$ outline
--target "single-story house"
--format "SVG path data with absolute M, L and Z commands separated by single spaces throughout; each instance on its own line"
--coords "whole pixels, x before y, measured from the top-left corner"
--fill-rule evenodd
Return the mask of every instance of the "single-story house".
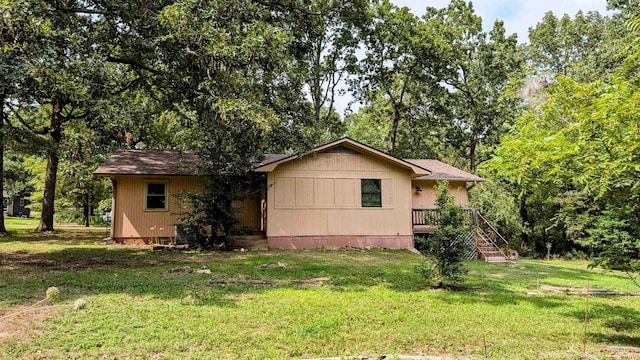
M 30 195 L 29 194 L 21 193 L 16 193 L 12 194 L 7 192 L 3 192 L 3 198 L 6 198 L 5 203 L 7 203 L 6 212 L 7 216 L 24 217 L 28 218 L 30 215 L 30 210 L 28 207 L 32 202 L 26 198 Z
M 434 208 L 437 181 L 447 180 L 457 203 L 466 206 L 468 202 L 467 185 L 484 179 L 436 160 L 416 159 L 400 159 L 348 138 L 342 138 L 314 149 L 302 155 L 268 154 L 254 169 L 254 174 L 263 174 L 263 190 L 238 205 L 240 225 L 244 232 L 266 239 L 269 249 L 287 249 L 365 247 L 402 249 L 414 247 L 414 236 L 418 233 L 431 231 L 422 223 L 424 212 Z M 94 171 L 95 175 L 111 177 L 113 184 L 113 193 L 111 238 L 116 241 L 139 239 L 146 242 L 156 239 L 170 240 L 175 237 L 181 202 L 171 195 L 202 189 L 202 181 L 189 170 L 197 160 L 194 154 L 183 152 L 144 150 L 122 150 L 116 152 Z

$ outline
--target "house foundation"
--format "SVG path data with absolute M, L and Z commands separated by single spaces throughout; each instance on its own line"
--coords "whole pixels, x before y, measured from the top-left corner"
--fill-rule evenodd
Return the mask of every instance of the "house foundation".
M 379 236 L 336 235 L 332 236 L 282 236 L 268 237 L 268 249 L 285 249 L 289 250 L 306 249 L 316 249 L 320 248 L 331 249 L 336 249 L 352 247 L 357 248 L 401 249 L 408 249 L 414 247 L 413 235 Z

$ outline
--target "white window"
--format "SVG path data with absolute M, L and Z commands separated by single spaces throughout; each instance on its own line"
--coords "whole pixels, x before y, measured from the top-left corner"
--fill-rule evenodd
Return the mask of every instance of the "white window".
M 146 182 L 145 187 L 144 210 L 168 210 L 167 197 L 167 182 L 156 182 Z

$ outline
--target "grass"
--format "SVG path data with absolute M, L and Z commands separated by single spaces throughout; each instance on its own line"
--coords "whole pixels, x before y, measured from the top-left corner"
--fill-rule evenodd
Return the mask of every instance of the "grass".
M 81 296 L 88 301 L 87 309 L 56 308 L 43 320 L 33 321 L 19 336 L 0 338 L 0 358 L 118 358 L 126 354 L 131 358 L 226 358 L 269 359 L 409 353 L 463 355 L 492 358 L 579 358 L 582 349 L 584 298 L 538 292 L 536 284 L 583 287 L 589 279 L 590 286 L 620 291 L 638 291 L 624 274 L 586 269 L 586 262 L 520 260 L 516 266 L 499 266 L 471 261 L 463 288 L 453 291 L 429 289 L 413 270 L 421 257 L 407 251 L 323 251 L 223 253 L 153 252 L 143 249 L 99 245 L 94 242 L 104 236 L 104 228 L 61 227 L 55 234 L 39 234 L 31 231 L 37 224 L 19 222 L 9 224 L 18 233 L 14 238 L 0 239 L 0 308 L 8 312 L 42 299 L 48 286 L 57 286 L 61 289 L 60 304 L 71 304 Z M 587 350 L 598 355 L 603 345 L 636 346 L 640 343 L 640 302 L 637 297 L 590 297 L 590 321 L 588 327 Z M 214 274 L 172 273 L 167 271 L 179 266 L 208 267 Z M 294 280 L 328 277 L 330 282 L 299 286 Z M 260 264 L 285 263 L 287 268 L 261 268 Z

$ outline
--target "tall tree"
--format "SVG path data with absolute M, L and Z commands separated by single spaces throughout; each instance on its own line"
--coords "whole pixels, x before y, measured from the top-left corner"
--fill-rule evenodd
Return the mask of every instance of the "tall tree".
M 503 124 L 511 119 L 517 100 L 506 91 L 512 79 L 520 75 L 522 71 L 523 60 L 517 46 L 517 34 L 506 36 L 503 21 L 496 21 L 492 29 L 488 34 L 482 31 L 482 19 L 475 14 L 471 3 L 466 3 L 462 0 L 452 0 L 448 7 L 440 9 L 428 8 L 424 18 L 430 26 L 443 57 L 444 73 L 441 81 L 447 85 L 448 93 L 447 104 L 453 116 L 449 123 L 449 141 L 456 143 L 467 159 L 470 171 L 475 171 L 478 164 L 487 159 L 498 142 L 503 130 Z
M 510 134 L 504 138 L 496 158 L 491 161 L 491 167 L 497 176 L 521 189 L 538 193 L 543 189 L 555 190 L 561 200 L 559 209 L 554 214 L 556 221 L 566 228 L 567 237 L 599 254 L 596 264 L 631 272 L 640 272 L 640 135 L 638 76 L 636 67 L 640 46 L 638 31 L 633 25 L 638 16 L 631 18 L 629 35 L 625 37 L 632 45 L 619 55 L 624 58 L 625 65 L 613 75 L 592 83 L 580 83 L 560 75 L 548 90 L 544 101 L 522 116 Z
M 335 104 L 336 96 L 343 94 L 342 83 L 353 69 L 360 40 L 357 36 L 358 30 L 368 23 L 368 13 L 369 5 L 367 0 L 350 0 L 346 1 L 324 0 L 313 0 L 293 12 L 298 16 L 292 17 L 293 22 L 292 29 L 296 36 L 292 43 L 292 49 L 296 53 L 293 59 L 291 77 L 300 76 L 301 81 L 308 90 L 311 103 L 311 120 L 307 125 L 312 131 L 317 133 L 316 142 L 330 141 L 343 134 L 334 132 L 343 129 L 339 126 L 340 118 L 335 116 Z
M 78 14 L 70 11 L 69 7 L 75 5 L 69 2 L 55 2 L 21 1 L 18 6 L 23 12 L 11 12 L 10 17 L 13 21 L 36 25 L 24 30 L 30 37 L 21 43 L 20 61 L 24 64 L 24 71 L 20 81 L 19 91 L 12 100 L 12 116 L 18 120 L 23 129 L 43 137 L 46 141 L 47 166 L 41 220 L 38 229 L 42 231 L 54 230 L 53 221 L 55 209 L 54 203 L 58 169 L 60 158 L 59 147 L 64 137 L 64 126 L 71 120 L 88 119 L 92 105 L 106 89 L 103 69 L 105 64 L 94 57 L 93 24 L 92 16 Z M 45 118 L 32 115 L 41 114 L 44 109 L 48 113 Z
M 625 30 L 623 17 L 618 14 L 611 17 L 603 16 L 597 12 L 589 12 L 585 14 L 581 10 L 572 18 L 566 14 L 559 19 L 551 12 L 547 12 L 539 23 L 529 30 L 529 43 L 525 47 L 525 51 L 528 62 L 534 71 L 542 74 L 547 73 L 565 75 L 582 82 L 594 81 L 605 75 L 613 73 L 622 64 L 622 59 L 615 54 L 621 50 L 618 46 L 613 46 L 613 40 L 621 37 Z
M 389 103 L 390 113 L 386 119 L 390 119 L 388 147 L 390 153 L 395 154 L 398 134 L 402 123 L 411 121 L 411 113 L 418 106 L 428 107 L 431 103 L 429 95 L 439 89 L 439 70 L 444 67 L 429 27 L 405 7 L 399 8 L 387 0 L 379 0 L 372 5 L 371 24 L 363 30 L 361 36 L 365 50 L 365 57 L 359 62 L 357 76 L 351 83 L 357 99 L 364 104 L 381 101 Z M 435 105 L 440 105 L 436 100 Z
M 193 129 L 190 145 L 200 157 L 201 167 L 197 170 L 208 180 L 204 192 L 191 199 L 195 206 L 190 219 L 193 224 L 210 226 L 215 231 L 228 231 L 233 224 L 232 201 L 241 196 L 239 181 L 260 157 L 265 145 L 265 136 L 290 124 L 300 110 L 300 99 L 303 99 L 302 83 L 288 73 L 295 37 L 292 32 L 294 17 L 314 16 L 306 7 L 294 2 L 250 2 L 238 0 L 204 2 L 176 1 L 147 3 L 127 2 L 119 7 L 111 2 L 100 5 L 100 12 L 107 19 L 103 24 L 113 41 L 104 43 L 99 50 L 108 60 L 117 64 L 140 79 L 133 85 L 149 89 L 150 96 L 179 116 L 181 125 L 185 128 Z

